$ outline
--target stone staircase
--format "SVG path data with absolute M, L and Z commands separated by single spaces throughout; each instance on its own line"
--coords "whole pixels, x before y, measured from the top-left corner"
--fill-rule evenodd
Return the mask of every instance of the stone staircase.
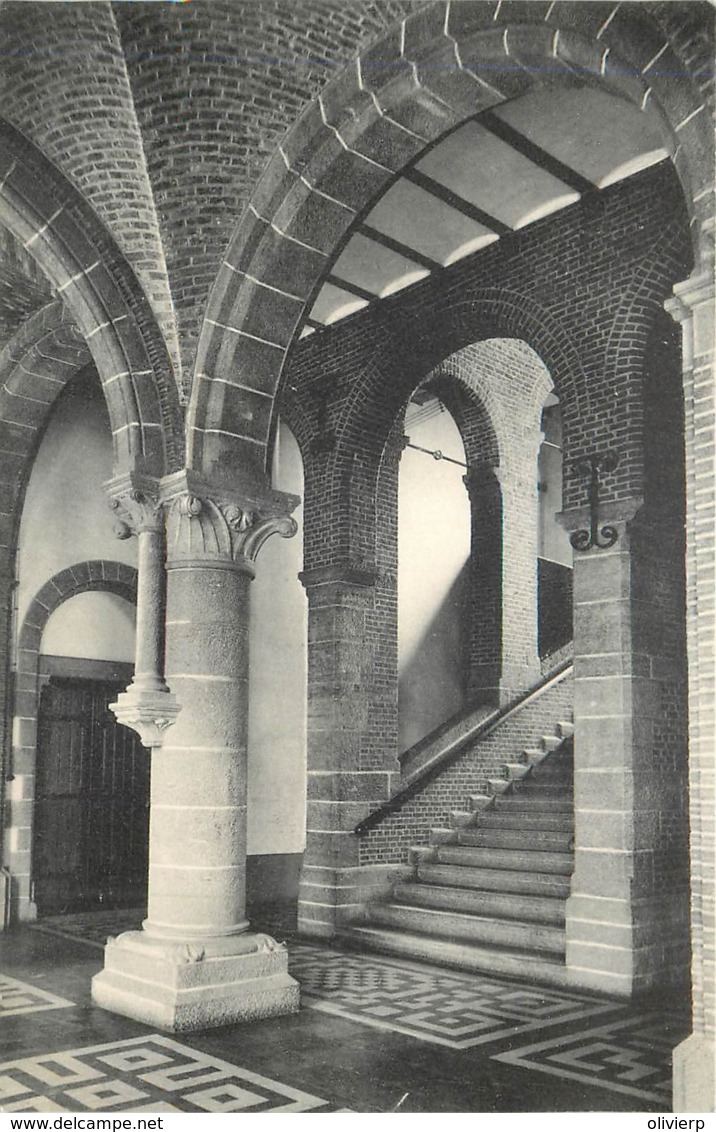
M 573 865 L 573 723 L 558 723 L 555 734 L 542 736 L 539 747 L 524 750 L 520 761 L 505 765 L 503 777 L 487 781 L 484 792 L 470 798 L 465 809 L 452 812 L 445 827 L 431 830 L 431 845 L 412 849 L 413 877 L 393 885 L 392 898 L 367 904 L 363 920 L 350 924 L 345 933 L 352 945 L 468 970 L 565 986 L 565 908 Z

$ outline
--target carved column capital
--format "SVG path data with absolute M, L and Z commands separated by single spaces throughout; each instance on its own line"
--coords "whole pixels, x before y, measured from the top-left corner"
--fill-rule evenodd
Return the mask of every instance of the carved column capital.
M 264 493 L 225 488 L 212 484 L 189 469 L 164 478 L 161 485 L 161 499 L 168 511 L 168 563 L 170 567 L 200 563 L 220 568 L 239 569 L 253 576 L 253 565 L 262 546 L 271 535 L 276 533 L 287 539 L 296 533 L 297 524 L 290 514 L 300 502 L 298 497 L 286 493 L 268 490 Z
M 159 484 L 155 479 L 131 473 L 112 480 L 105 486 L 110 496 L 109 505 L 115 515 L 114 531 L 117 538 L 124 539 L 147 531 L 162 532 L 164 525 L 163 508 L 159 493 Z

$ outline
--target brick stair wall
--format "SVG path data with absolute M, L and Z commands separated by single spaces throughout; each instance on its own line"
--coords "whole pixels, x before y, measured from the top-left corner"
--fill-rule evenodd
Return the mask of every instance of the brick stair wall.
M 502 722 L 490 735 L 471 746 L 451 765 L 429 782 L 421 792 L 407 801 L 399 812 L 388 815 L 360 840 L 360 865 L 405 863 L 411 847 L 430 844 L 431 829 L 450 826 L 450 812 L 465 810 L 467 798 L 484 792 L 486 780 L 503 778 L 505 765 L 513 762 L 523 749 L 540 746 L 541 735 L 554 733 L 556 721 L 571 718 L 573 703 L 573 680 L 570 674 Z

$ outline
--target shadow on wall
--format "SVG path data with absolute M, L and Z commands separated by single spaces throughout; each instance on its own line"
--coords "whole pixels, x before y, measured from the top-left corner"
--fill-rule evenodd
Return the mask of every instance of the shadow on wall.
M 469 562 L 466 562 L 448 591 L 414 650 L 402 666 L 399 675 L 399 751 L 406 750 L 463 707 L 464 703 L 466 678 L 465 663 L 464 613 L 468 582 Z

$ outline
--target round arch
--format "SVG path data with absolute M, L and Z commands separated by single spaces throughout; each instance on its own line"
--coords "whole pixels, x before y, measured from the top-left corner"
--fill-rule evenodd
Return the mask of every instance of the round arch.
M 514 6 L 497 3 L 453 4 L 440 0 L 397 25 L 334 80 L 306 110 L 272 159 L 237 229 L 211 293 L 199 345 L 188 427 L 189 463 L 208 473 L 215 465 L 243 464 L 262 476 L 268 465 L 274 405 L 288 350 L 297 327 L 332 254 L 351 225 L 395 175 L 430 142 L 474 114 L 538 87 L 587 83 L 634 104 L 656 124 L 682 184 L 698 255 L 712 174 L 707 117 L 697 86 L 682 80 L 683 66 L 645 5 L 520 5 L 519 22 L 513 23 Z
M 3 864 L 9 867 L 12 877 L 12 913 L 22 918 L 32 918 L 33 912 L 30 893 L 32 829 L 36 766 L 37 725 L 40 693 L 39 665 L 42 635 L 52 614 L 65 602 L 79 594 L 90 592 L 104 592 L 114 594 L 132 604 L 136 603 L 137 572 L 134 568 L 116 561 L 92 560 L 76 564 L 57 573 L 42 586 L 29 606 L 18 635 L 12 755 L 11 768 L 7 771 L 6 794 L 7 819 L 3 850 Z

